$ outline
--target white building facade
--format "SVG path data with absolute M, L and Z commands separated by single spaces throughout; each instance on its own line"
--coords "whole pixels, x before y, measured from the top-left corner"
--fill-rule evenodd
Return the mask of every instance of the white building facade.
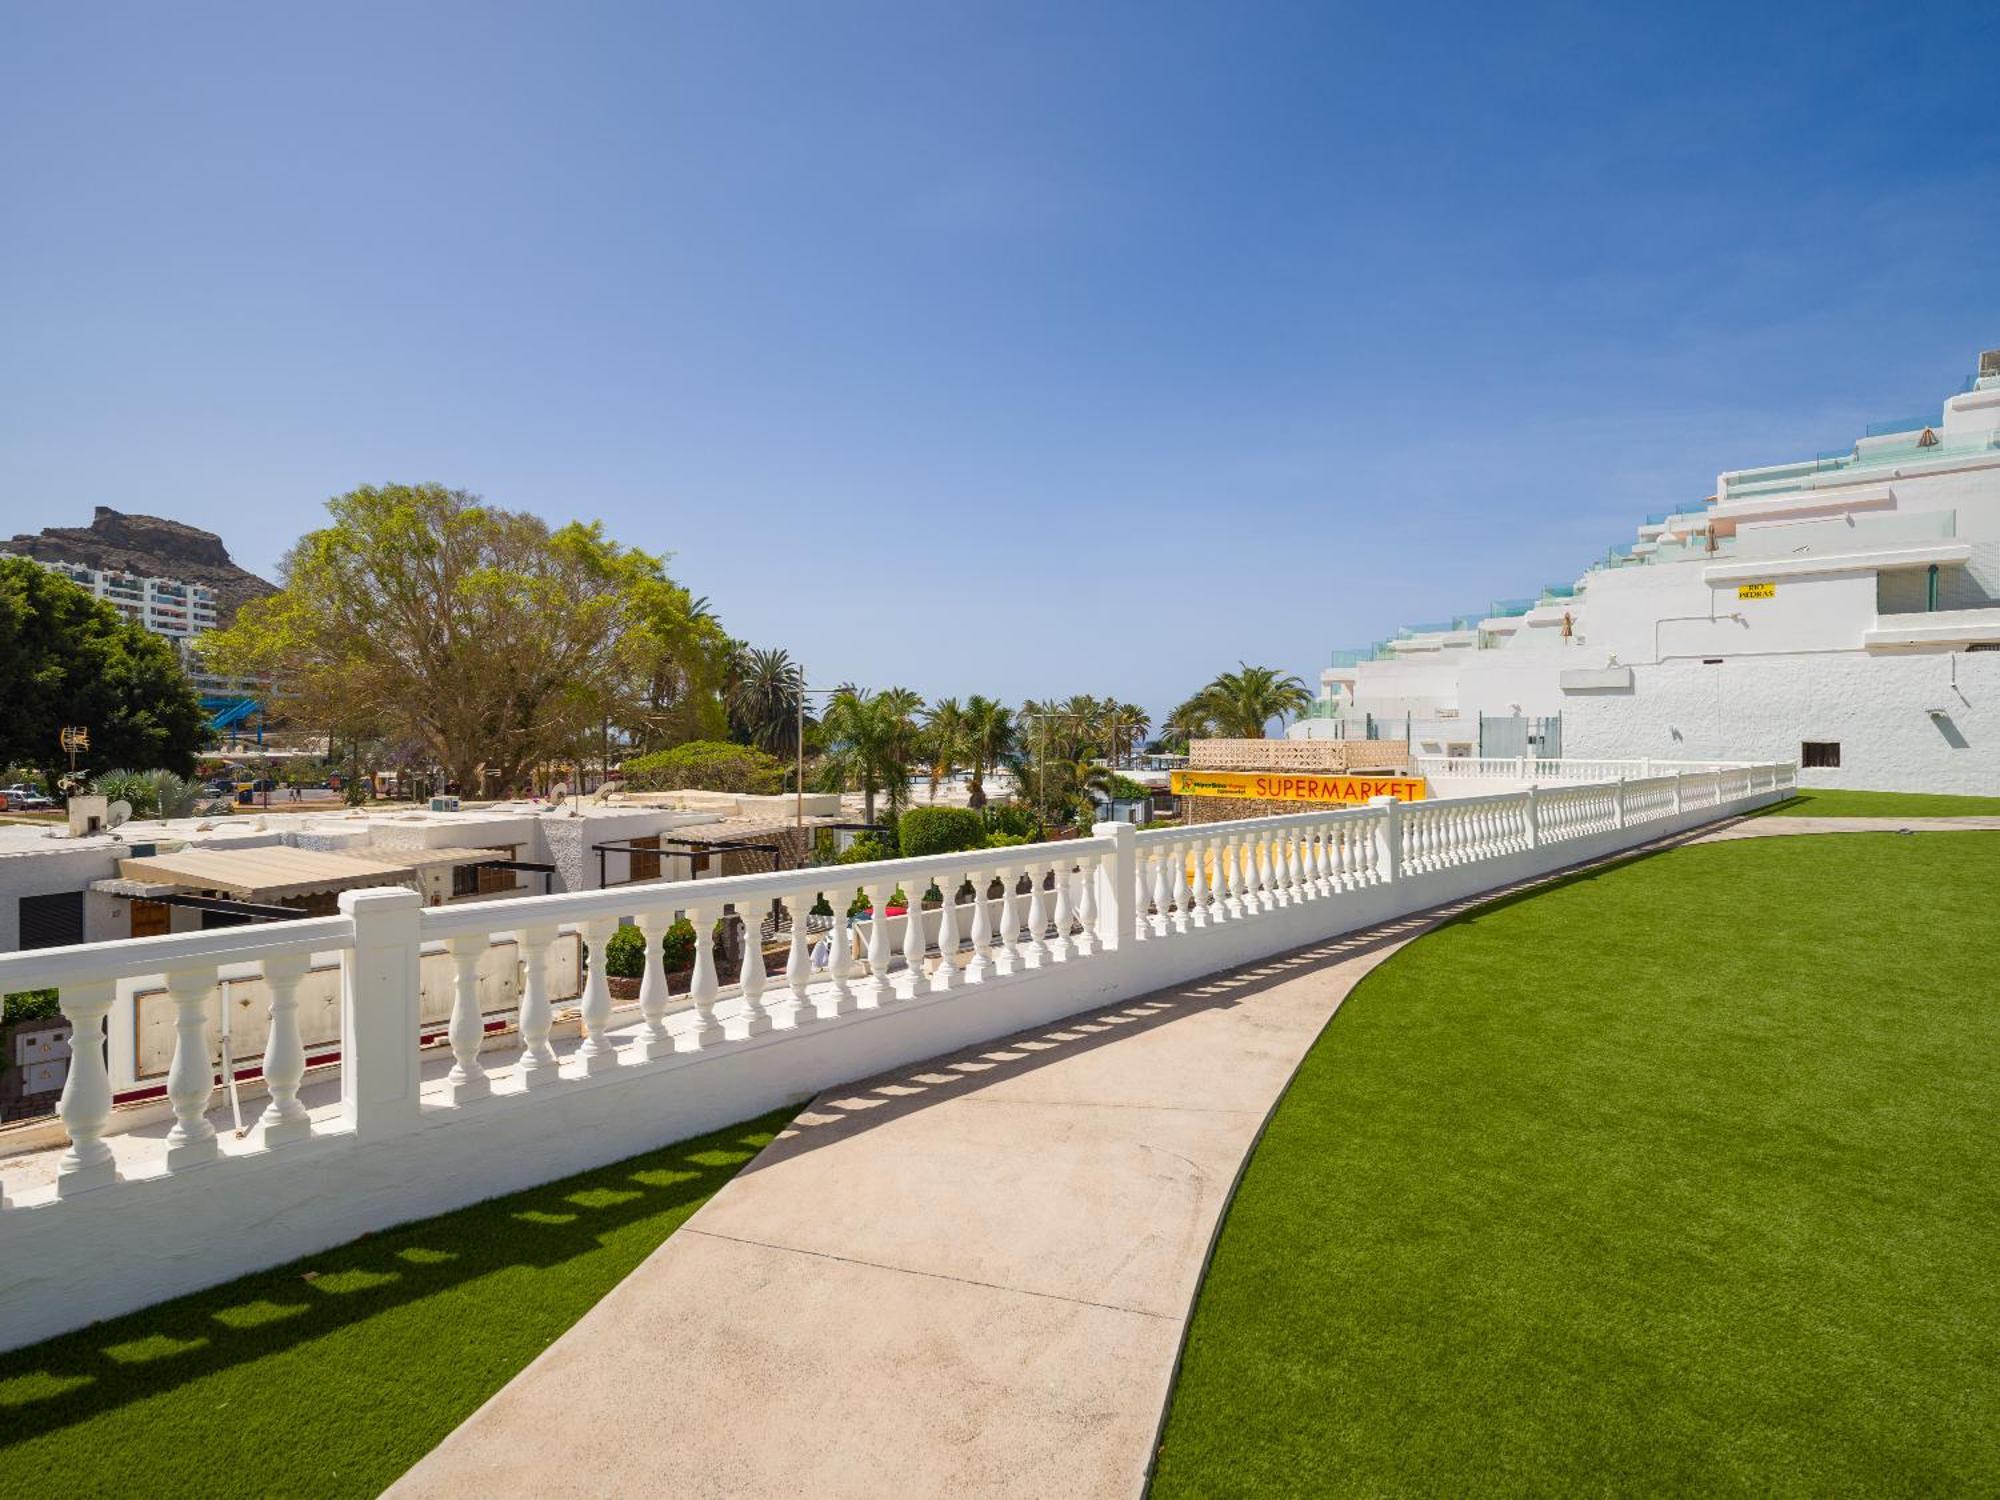
M 82 563 L 33 559 L 119 609 L 127 619 L 152 632 L 183 643 L 218 626 L 218 607 L 215 592 L 203 585 L 179 579 L 152 577 L 91 567 Z
M 1494 723 L 1559 723 L 1560 754 L 1577 759 L 1796 759 L 1802 785 L 2000 794 L 2000 349 L 1982 355 L 1978 373 L 1930 419 L 1875 424 L 1848 452 L 1719 475 L 1715 496 L 1682 510 L 1654 515 L 1578 579 L 1456 619 L 1406 629 L 1364 653 L 1340 653 L 1322 674 L 1320 703 L 1290 731 L 1300 736 L 1402 733 L 1406 721 L 1426 726 L 1412 735 L 1433 753 L 1514 754 L 1492 744 Z

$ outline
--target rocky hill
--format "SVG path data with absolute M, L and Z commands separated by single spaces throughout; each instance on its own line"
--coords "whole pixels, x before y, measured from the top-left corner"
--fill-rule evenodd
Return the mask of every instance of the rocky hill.
M 273 584 L 235 565 L 218 535 L 165 518 L 123 513 L 98 505 L 89 527 L 50 527 L 37 534 L 17 535 L 0 549 L 45 561 L 65 561 L 142 575 L 174 578 L 203 584 L 216 591 L 222 624 L 228 623 L 243 602 L 276 591 Z

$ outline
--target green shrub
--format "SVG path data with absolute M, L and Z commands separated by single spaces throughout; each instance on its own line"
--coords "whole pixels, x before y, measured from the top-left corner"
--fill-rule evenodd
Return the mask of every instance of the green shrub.
M 1152 795 L 1152 789 L 1123 774 L 1113 774 L 1105 790 L 1112 800 L 1122 802 L 1145 801 Z
M 60 1015 L 58 990 L 52 989 L 38 989 L 12 993 L 0 998 L 0 1026 L 21 1022 L 54 1018 Z
M 983 811 L 986 825 L 990 833 L 1014 836 L 1014 842 L 1029 842 L 1039 831 L 1039 825 L 1032 811 L 1024 806 L 1012 803 L 989 804 Z
M 996 833 L 989 835 L 986 848 L 999 848 L 1020 846 L 1030 844 L 1036 841 L 1033 836 L 1027 834 Z
M 642 790 L 698 789 L 747 794 L 775 794 L 783 789 L 785 767 L 777 758 L 755 747 L 715 741 L 690 741 L 672 748 L 626 759 L 622 769 L 627 784 Z
M 896 858 L 896 851 L 888 841 L 886 835 L 871 832 L 859 835 L 849 846 L 835 857 L 835 864 L 848 865 L 866 863 Z
M 643 932 L 636 925 L 619 927 L 607 944 L 605 952 L 606 974 L 610 977 L 633 979 L 643 978 L 646 946 Z M 669 973 L 681 973 L 692 968 L 695 955 L 695 928 L 685 917 L 675 919 L 666 931 L 662 944 L 663 969 Z M 719 921 L 714 930 L 719 953 L 723 927 Z
M 986 844 L 986 827 L 979 813 L 969 808 L 943 807 L 915 807 L 903 812 L 898 829 L 898 841 L 902 857 L 914 857 L 981 848 Z

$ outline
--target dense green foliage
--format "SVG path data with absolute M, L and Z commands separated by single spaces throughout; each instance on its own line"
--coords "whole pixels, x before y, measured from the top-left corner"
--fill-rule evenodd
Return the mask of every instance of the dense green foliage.
M 132 807 L 134 817 L 184 818 L 194 815 L 202 799 L 200 787 L 171 771 L 134 772 L 115 768 L 100 775 L 91 782 L 91 791 L 115 801 L 125 801 Z
M 986 826 L 979 812 L 966 808 L 924 806 L 907 809 L 898 823 L 898 847 L 903 858 L 982 848 L 986 838 Z
M 646 946 L 643 932 L 635 924 L 618 927 L 607 943 L 605 971 L 608 976 L 631 979 L 643 978 Z M 673 921 L 661 937 L 662 968 L 673 975 L 692 969 L 695 955 L 695 930 L 688 918 L 680 917 Z
M 59 993 L 54 988 L 13 992 L 0 998 L 0 1025 L 33 1020 L 50 1019 L 60 1014 Z
M 126 620 L 115 607 L 27 558 L 0 558 L 0 762 L 44 767 L 46 772 L 68 766 L 57 739 L 63 725 L 80 725 L 89 729 L 90 749 L 78 758 L 79 769 L 90 773 L 121 764 L 157 767 L 188 775 L 207 733 L 207 722 L 192 684 L 168 641 Z
M 1016 842 L 1031 842 L 1040 835 L 1040 825 L 1031 809 L 1017 803 L 990 804 L 982 810 L 988 831 L 993 835 L 1004 835 Z
M 674 790 L 701 789 L 748 794 L 772 794 L 783 790 L 785 767 L 774 756 L 756 747 L 717 741 L 697 740 L 625 760 L 623 770 L 627 782 L 636 789 Z
M 1938 833 L 1763 839 L 1686 847 L 1490 904 L 1411 944 L 1357 986 L 1311 1051 L 1250 1160 L 1199 1294 L 1153 1491 L 1159 1497 L 1285 1494 L 1964 1494 L 1988 1491 L 2000 1469 L 2000 1195 L 1994 1192 L 2000 1011 L 1993 1003 L 1992 954 L 2000 949 L 2000 836 Z M 1700 913 L 1698 925 L 1662 931 L 1661 913 Z
M 374 1497 L 623 1279 L 782 1128 L 790 1112 L 782 1112 L 540 1187 L 404 1226 L 0 1357 L 0 1492 L 22 1495 L 127 1495 L 198 1500 L 285 1495 Z

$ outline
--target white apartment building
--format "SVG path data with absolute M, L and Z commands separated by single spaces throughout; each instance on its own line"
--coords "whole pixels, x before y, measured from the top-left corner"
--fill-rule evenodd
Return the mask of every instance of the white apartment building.
M 2000 793 L 2000 350 L 1992 350 L 1936 417 L 1872 424 L 1849 450 L 1719 476 L 1714 496 L 1645 518 L 1632 542 L 1613 547 L 1578 579 L 1444 621 L 1407 627 L 1365 652 L 1338 653 L 1322 673 L 1320 702 L 1289 732 L 1299 737 L 1414 734 L 1423 750 L 1480 755 L 1528 753 L 1492 732 L 1494 726 L 1544 725 L 1568 758 L 1797 760 L 1803 785 Z
M 154 633 L 185 643 L 218 625 L 217 598 L 212 590 L 202 585 L 178 579 L 151 577 L 95 568 L 80 563 L 34 559 L 44 567 L 63 576 L 119 609 L 128 619 Z

